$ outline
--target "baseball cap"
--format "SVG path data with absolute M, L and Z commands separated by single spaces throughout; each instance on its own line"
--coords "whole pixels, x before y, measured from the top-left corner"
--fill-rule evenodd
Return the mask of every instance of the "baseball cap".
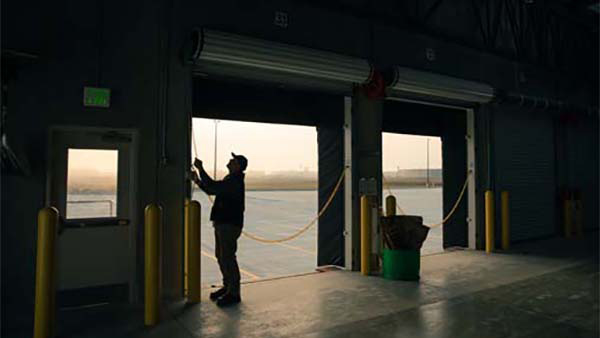
M 241 171 L 245 171 L 247 167 L 248 163 L 248 161 L 246 157 L 242 155 L 236 155 L 236 154 L 232 152 L 231 154 L 234 159 L 239 163 L 241 170 Z

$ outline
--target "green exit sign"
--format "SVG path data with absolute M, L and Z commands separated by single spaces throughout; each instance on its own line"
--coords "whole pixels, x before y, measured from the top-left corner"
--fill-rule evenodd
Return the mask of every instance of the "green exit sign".
M 110 93 L 111 95 L 110 89 L 104 88 L 88 87 L 84 87 L 84 95 L 83 102 L 85 107 L 93 107 L 110 108 Z

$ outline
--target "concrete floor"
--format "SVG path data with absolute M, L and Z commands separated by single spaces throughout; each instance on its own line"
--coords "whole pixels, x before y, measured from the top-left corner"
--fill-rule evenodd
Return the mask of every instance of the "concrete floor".
M 599 319 L 599 300 L 598 233 L 591 233 L 587 240 L 550 240 L 519 247 L 509 253 L 488 255 L 477 251 L 459 250 L 423 257 L 420 282 L 389 281 L 378 277 L 363 277 L 354 272 L 333 271 L 245 284 L 242 289 L 243 302 L 236 308 L 220 309 L 207 300 L 210 289 L 203 289 L 203 302 L 189 307 L 183 303 L 173 304 L 166 310 L 161 324 L 151 329 L 143 328 L 141 309 L 132 310 L 126 307 L 108 306 L 59 312 L 59 332 L 62 337 L 309 337 L 543 337 L 596 337 L 600 336 Z

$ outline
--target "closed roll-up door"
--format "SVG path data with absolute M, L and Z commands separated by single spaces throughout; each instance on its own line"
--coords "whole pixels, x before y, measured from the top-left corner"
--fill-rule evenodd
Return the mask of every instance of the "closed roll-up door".
M 555 222 L 556 185 L 555 180 L 553 124 L 551 117 L 545 112 L 536 112 L 513 106 L 500 106 L 493 118 L 495 147 L 495 176 L 497 215 L 500 215 L 500 192 L 505 190 L 510 192 L 511 241 L 518 241 L 552 236 L 556 233 Z
M 567 183 L 568 187 L 580 192 L 581 196 L 583 211 L 583 225 L 584 229 L 597 229 L 599 226 L 599 221 L 598 206 L 600 205 L 599 198 L 599 148 L 598 119 L 586 116 L 578 116 L 576 120 L 567 126 L 568 133 L 566 141 L 568 145 L 568 150 L 567 163 L 569 176 Z

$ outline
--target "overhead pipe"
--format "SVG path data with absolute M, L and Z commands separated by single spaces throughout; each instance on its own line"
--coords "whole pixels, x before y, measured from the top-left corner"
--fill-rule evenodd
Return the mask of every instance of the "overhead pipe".
M 494 97 L 499 102 L 508 102 L 521 105 L 522 106 L 529 106 L 535 109 L 563 111 L 577 113 L 584 113 L 590 115 L 596 113 L 597 115 L 600 111 L 598 107 L 578 105 L 563 101 L 550 98 L 533 96 L 499 89 L 495 89 Z
M 382 72 L 386 86 L 387 97 L 413 97 L 428 98 L 432 97 L 471 103 L 488 103 L 492 101 L 503 102 L 508 102 L 531 107 L 535 109 L 567 111 L 591 115 L 600 113 L 600 108 L 592 106 L 584 106 L 550 98 L 532 96 L 491 87 L 484 83 L 457 78 L 429 72 L 421 71 L 404 67 L 395 67 Z
M 253 80 L 272 83 L 278 85 L 323 90 L 350 94 L 354 84 L 361 84 L 369 82 L 373 75 L 373 67 L 366 60 L 334 53 L 227 33 L 203 28 L 194 31 L 188 51 L 188 59 L 194 66 L 194 74 L 200 75 Z
M 461 79 L 453 77 L 401 67 L 397 67 L 383 71 L 386 87 L 387 97 L 414 97 L 429 98 L 433 97 L 472 103 L 488 103 L 492 101 L 503 102 L 508 102 L 543 110 L 551 110 L 566 111 L 591 115 L 600 113 L 599 107 L 577 105 L 568 102 L 545 97 L 537 97 L 495 88 L 483 83 Z

